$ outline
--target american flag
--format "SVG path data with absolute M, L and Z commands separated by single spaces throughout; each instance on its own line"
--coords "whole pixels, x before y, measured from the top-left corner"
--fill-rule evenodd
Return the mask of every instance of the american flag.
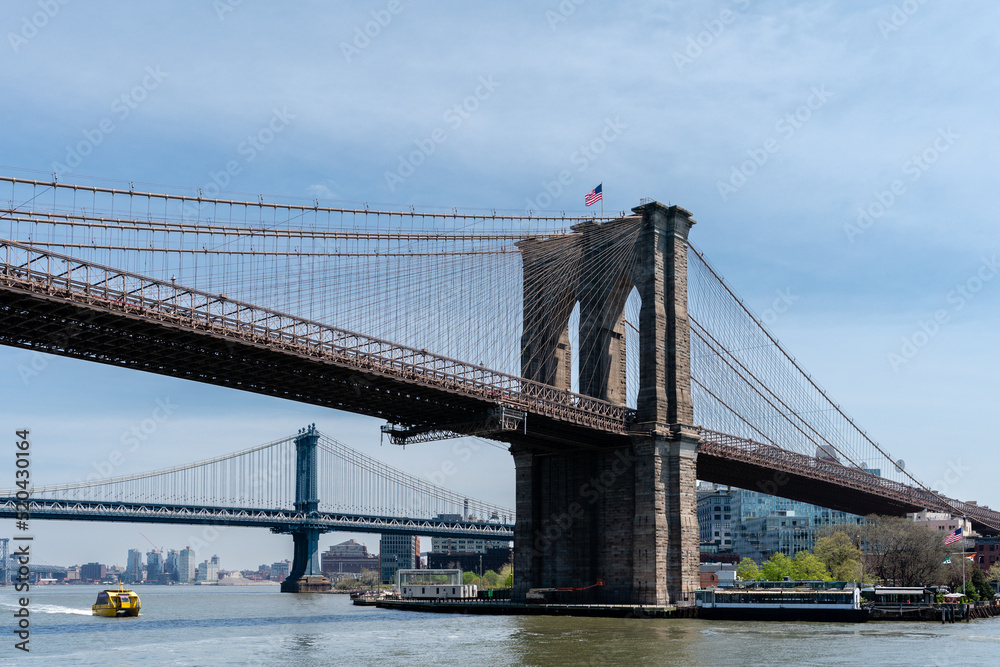
M 589 207 L 590 206 L 602 200 L 602 184 L 600 184 L 590 192 L 585 195 L 585 205 Z
M 947 545 L 957 542 L 962 539 L 962 528 L 957 528 L 956 530 L 945 537 L 944 544 Z

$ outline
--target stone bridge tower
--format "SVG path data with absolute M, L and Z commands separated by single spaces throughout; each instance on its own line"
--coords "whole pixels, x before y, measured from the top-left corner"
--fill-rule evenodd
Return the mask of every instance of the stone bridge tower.
M 515 599 L 536 587 L 587 587 L 602 579 L 606 585 L 591 589 L 591 599 L 609 603 L 693 605 L 699 574 L 699 535 L 696 510 L 696 455 L 699 436 L 693 424 L 690 370 L 690 333 L 687 312 L 687 236 L 694 221 L 687 210 L 654 202 L 632 209 L 635 215 L 606 223 L 585 223 L 574 227 L 572 234 L 548 239 L 529 239 L 520 243 L 524 275 L 524 332 L 522 340 L 522 376 L 569 390 L 571 373 L 568 318 L 579 301 L 579 392 L 619 404 L 625 404 L 625 360 L 624 305 L 634 286 L 641 298 L 639 329 L 639 386 L 636 416 L 630 430 L 630 444 L 545 450 L 523 446 L 512 448 L 516 468 Z M 638 227 L 632 261 L 623 266 L 608 250 L 609 226 Z M 553 262 L 573 270 L 551 271 Z

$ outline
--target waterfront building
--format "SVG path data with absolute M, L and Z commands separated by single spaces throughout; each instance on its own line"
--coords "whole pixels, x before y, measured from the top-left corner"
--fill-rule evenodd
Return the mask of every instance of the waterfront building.
M 859 524 L 864 520 L 860 516 L 739 488 L 700 483 L 697 503 L 701 545 L 719 554 L 731 553 L 760 562 L 779 552 L 791 556 L 802 550 L 810 550 L 815 546 L 816 534 L 822 527 L 838 524 Z
M 751 518 L 739 523 L 735 529 L 734 540 L 734 550 L 738 549 L 741 556 L 748 557 L 760 562 L 777 553 L 792 557 L 801 550 L 811 551 L 815 545 L 817 529 L 835 522 L 826 520 L 821 516 L 800 516 L 793 510 L 778 510 L 768 516 Z M 846 523 L 846 521 L 837 521 L 834 523 Z
M 702 563 L 700 566 L 700 588 L 723 587 L 731 587 L 735 586 L 737 565 L 734 563 Z
M 472 552 L 454 552 L 442 553 L 428 552 L 427 557 L 427 567 L 431 569 L 459 569 L 479 574 L 491 570 L 498 573 L 506 564 L 511 563 L 513 550 L 509 546 L 497 547 L 491 546 L 482 551 Z
M 382 534 L 380 541 L 380 576 L 382 583 L 395 583 L 396 573 L 399 569 L 415 569 L 420 567 L 420 547 L 419 538 L 412 535 L 390 534 Z
M 216 555 L 211 561 L 205 560 L 197 566 L 195 577 L 195 582 L 216 583 L 218 582 L 219 567 L 218 558 Z
M 197 568 L 196 561 L 195 551 L 188 546 L 178 553 L 177 562 L 177 581 L 180 583 L 191 583 L 195 580 L 196 568 Z
M 947 513 L 924 510 L 918 513 L 911 513 L 906 515 L 915 521 L 945 535 L 952 532 L 961 527 L 963 535 L 967 538 L 977 535 L 972 529 L 971 521 L 958 517 L 953 517 Z
M 373 554 L 369 554 L 366 545 L 360 544 L 354 538 L 339 544 L 330 546 L 327 551 L 321 554 L 321 568 L 326 576 L 348 574 L 358 574 L 363 570 L 379 570 L 379 557 Z
M 977 536 L 972 541 L 967 543 L 974 556 L 974 561 L 977 567 L 983 571 L 987 571 L 994 565 L 1000 562 L 1000 536 Z M 957 543 L 951 546 L 960 546 Z
M 484 554 L 491 549 L 502 549 L 510 547 L 510 541 L 489 540 L 461 537 L 452 537 L 438 538 L 431 538 L 431 549 L 430 553 L 439 554 L 462 553 L 473 553 Z
M 270 567 L 270 579 L 274 581 L 283 582 L 289 573 L 291 567 L 291 563 L 288 559 L 283 561 L 273 563 Z
M 697 511 L 700 535 L 700 544 L 712 546 L 711 552 L 728 551 L 732 549 L 732 511 L 733 497 L 732 490 L 727 487 L 718 487 L 713 484 L 700 483 L 698 488 L 697 495 Z
M 454 553 L 469 554 L 485 554 L 488 550 L 509 548 L 509 541 L 487 540 L 463 537 L 436 537 L 431 539 L 431 554 L 450 554 Z
M 509 541 L 487 540 L 463 537 L 433 537 L 431 541 L 431 554 L 485 554 L 488 549 L 506 548 L 510 546 Z M 438 514 L 434 519 L 438 521 L 463 521 L 463 516 L 459 514 Z M 469 516 L 468 520 L 475 521 L 475 516 Z
M 146 553 L 146 578 L 147 582 L 156 583 L 162 583 L 164 567 L 163 554 L 161 550 L 154 549 Z
M 123 579 L 124 583 L 136 583 L 143 581 L 143 569 L 142 554 L 139 549 L 128 549 L 127 564 Z
M 107 576 L 107 567 L 102 564 L 94 562 L 84 564 L 80 568 L 80 580 L 100 582 Z

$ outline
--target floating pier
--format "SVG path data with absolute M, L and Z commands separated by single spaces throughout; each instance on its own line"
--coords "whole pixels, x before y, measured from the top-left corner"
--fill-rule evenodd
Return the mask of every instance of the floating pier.
M 693 606 L 678 607 L 674 606 L 632 605 L 620 604 L 529 604 L 506 601 L 464 600 L 433 601 L 428 600 L 379 600 L 375 605 L 382 608 L 433 613 L 452 613 L 494 615 L 538 615 L 628 618 L 697 618 L 698 610 Z

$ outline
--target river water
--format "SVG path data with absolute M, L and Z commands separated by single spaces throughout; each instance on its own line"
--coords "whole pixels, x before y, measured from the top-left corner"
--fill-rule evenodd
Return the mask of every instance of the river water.
M 600 619 L 557 617 L 477 616 L 413 613 L 352 606 L 346 595 L 282 595 L 276 587 L 139 586 L 143 610 L 138 618 L 100 618 L 89 612 L 100 586 L 35 586 L 30 593 L 30 654 L 15 649 L 11 621 L 17 596 L 9 586 L 0 592 L 5 631 L 0 639 L 0 662 L 22 665 L 107 665 L 111 664 L 202 665 L 489 665 L 922 665 L 997 664 L 1000 660 L 1000 618 L 944 625 L 937 623 L 810 624 L 681 620 Z

